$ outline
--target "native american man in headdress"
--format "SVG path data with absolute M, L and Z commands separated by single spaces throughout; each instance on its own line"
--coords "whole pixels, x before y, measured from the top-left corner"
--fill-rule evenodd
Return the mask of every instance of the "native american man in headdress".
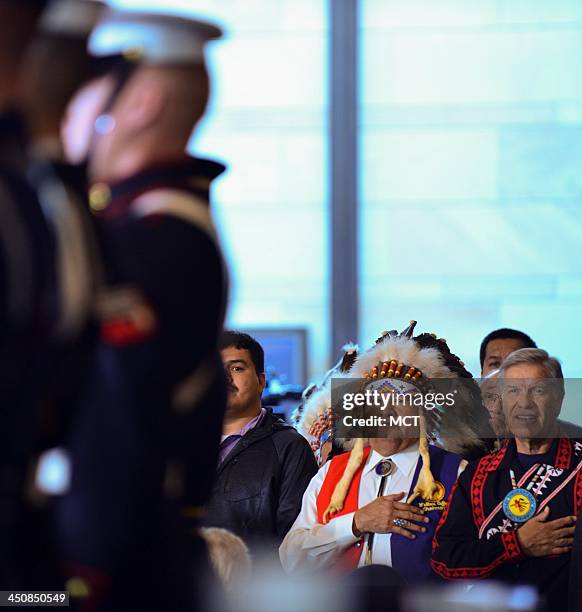
M 478 387 L 458 357 L 450 352 L 445 340 L 430 334 L 413 335 L 416 322 L 412 321 L 409 327 L 399 334 L 395 331 L 385 332 L 368 351 L 359 354 L 356 346 L 347 346 L 342 360 L 326 377 L 321 387 L 310 387 L 306 391 L 303 405 L 296 416 L 297 428 L 311 443 L 321 466 L 305 493 L 301 512 L 280 548 L 281 561 L 288 571 L 309 567 L 349 569 L 368 564 L 390 564 L 401 576 L 413 582 L 431 576 L 430 555 L 433 534 L 454 484 L 466 461 L 487 452 L 494 438 Z M 389 412 L 417 417 L 418 428 L 396 428 L 377 437 L 335 438 L 333 442 L 345 451 L 326 462 L 332 448 L 331 439 L 339 407 L 332 404 L 331 380 L 339 379 L 360 379 L 360 390 L 375 390 L 392 396 Z M 451 406 L 427 407 L 425 400 L 437 379 L 455 387 L 455 401 Z M 413 406 L 398 407 L 395 397 L 405 395 L 424 398 Z

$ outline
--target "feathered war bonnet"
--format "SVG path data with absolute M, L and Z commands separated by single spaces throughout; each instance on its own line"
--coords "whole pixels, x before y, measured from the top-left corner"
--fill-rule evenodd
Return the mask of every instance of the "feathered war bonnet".
M 320 464 L 324 464 L 331 449 L 331 438 L 333 431 L 333 410 L 331 394 L 331 378 L 365 379 L 364 387 L 377 388 L 392 386 L 397 380 L 399 389 L 426 392 L 432 379 L 466 379 L 456 389 L 454 404 L 429 410 L 422 407 L 420 411 L 420 429 L 419 450 L 423 463 L 415 488 L 407 501 L 411 503 L 419 497 L 429 500 L 439 494 L 439 487 L 430 471 L 429 440 L 447 450 L 471 460 L 491 450 L 494 436 L 489 423 L 489 416 L 482 404 L 479 388 L 461 360 L 451 352 L 445 340 L 426 333 L 413 337 L 416 321 L 411 321 L 409 326 L 400 334 L 395 330 L 383 333 L 371 348 L 360 354 L 354 345 L 344 346 L 345 356 L 325 377 L 320 386 L 312 385 L 306 389 L 302 404 L 295 413 L 296 428 L 310 443 Z M 362 438 L 354 439 L 334 438 L 344 450 L 350 450 L 350 457 L 342 477 L 336 486 L 329 506 L 324 514 L 324 523 L 342 509 L 352 480 L 361 465 L 367 440 Z

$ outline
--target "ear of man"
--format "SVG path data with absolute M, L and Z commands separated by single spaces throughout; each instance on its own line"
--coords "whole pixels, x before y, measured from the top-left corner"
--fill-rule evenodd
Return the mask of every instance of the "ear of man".
M 260 374 L 259 374 L 258 378 L 259 382 L 259 388 L 261 393 L 263 392 L 266 386 L 266 376 L 264 372 Z
M 168 91 L 160 85 L 159 80 L 155 79 L 151 73 L 147 72 L 135 76 L 131 81 L 126 93 L 120 101 L 120 107 L 117 112 L 120 112 L 121 117 L 120 121 L 127 130 L 135 132 L 146 130 L 157 123 L 162 115 L 167 104 Z
M 117 111 L 122 115 L 121 120 L 125 126 L 133 131 L 141 131 L 154 128 L 173 138 L 189 138 L 191 131 L 202 117 L 206 109 L 209 95 L 209 81 L 207 72 L 204 66 L 145 66 L 137 70 L 128 84 L 126 91 L 122 96 Z
M 205 114 L 209 98 L 209 78 L 205 65 L 179 66 L 168 68 L 164 71 L 165 86 L 169 93 L 167 113 L 167 129 L 171 131 L 176 135 L 185 134 L 189 138 L 192 131 Z

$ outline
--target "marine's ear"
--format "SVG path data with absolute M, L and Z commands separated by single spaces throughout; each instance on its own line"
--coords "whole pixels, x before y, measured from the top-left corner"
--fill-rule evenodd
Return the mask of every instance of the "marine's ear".
M 142 131 L 158 121 L 162 114 L 167 103 L 167 92 L 157 81 L 154 74 L 136 75 L 129 84 L 127 92 L 123 95 L 118 108 L 113 110 L 122 114 L 118 119 L 125 126 L 131 130 L 137 132 Z

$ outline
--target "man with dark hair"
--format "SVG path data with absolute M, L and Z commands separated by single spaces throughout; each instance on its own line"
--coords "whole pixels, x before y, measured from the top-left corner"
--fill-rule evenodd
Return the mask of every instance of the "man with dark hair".
M 252 549 L 264 547 L 275 551 L 298 515 L 304 491 L 317 469 L 316 461 L 307 441 L 289 425 L 277 417 L 261 404 L 261 395 L 265 387 L 264 352 L 259 343 L 248 334 L 228 331 L 223 334 L 220 344 L 222 358 L 229 384 L 229 391 L 216 481 L 207 510 L 207 525 L 227 528 L 243 538 Z
M 490 333 L 483 339 L 480 349 L 481 375 L 484 379 L 481 384 L 482 395 L 484 404 L 490 414 L 494 429 L 499 438 L 504 438 L 509 435 L 503 414 L 501 398 L 498 390 L 499 382 L 499 370 L 504 360 L 515 351 L 522 349 L 534 349 L 538 347 L 531 337 L 523 332 L 508 328 L 501 328 Z M 582 426 L 559 419 L 562 434 L 570 438 L 582 438 Z M 560 370 L 560 379 L 563 377 Z
M 219 344 L 220 350 L 232 347 L 239 349 L 246 349 L 248 352 L 257 373 L 264 373 L 265 369 L 264 364 L 264 351 L 261 345 L 251 336 L 243 332 L 229 331 L 224 331 L 220 339 Z
M 537 348 L 537 346 L 530 336 L 521 331 L 508 328 L 501 328 L 490 333 L 484 338 L 481 344 L 480 349 L 481 376 L 484 377 L 490 372 L 499 368 L 504 359 L 511 353 L 516 350 L 523 348 Z

